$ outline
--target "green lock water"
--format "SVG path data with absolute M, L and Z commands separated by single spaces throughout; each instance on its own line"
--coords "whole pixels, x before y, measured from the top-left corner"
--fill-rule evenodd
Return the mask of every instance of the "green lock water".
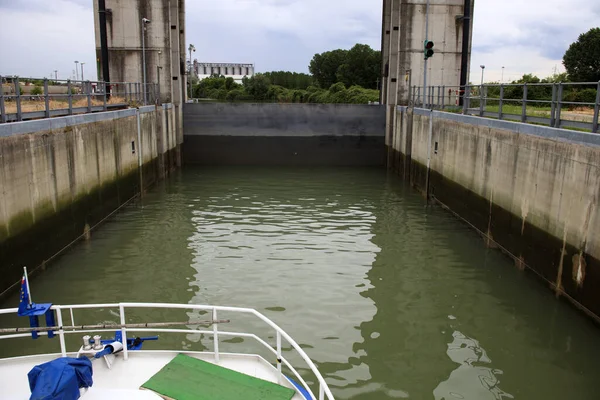
M 531 400 L 600 398 L 600 329 L 529 274 L 517 270 L 511 259 L 493 249 L 486 248 L 482 239 L 462 222 L 437 206 L 427 206 L 423 198 L 397 177 L 381 169 L 187 168 L 150 190 L 139 203 L 128 207 L 92 233 L 91 240 L 74 246 L 31 281 L 33 301 L 66 304 L 132 301 L 226 305 L 257 308 L 288 332 L 313 359 L 338 399 L 518 399 Z M 212 351 L 211 336 L 183 333 L 146 344 L 150 348 L 169 348 Z M 0 341 L 2 357 L 42 351 L 58 351 L 57 339 Z M 191 312 L 140 313 L 128 317 L 128 322 L 171 321 L 202 318 Z M 75 315 L 77 323 L 119 322 L 115 310 L 99 310 L 95 315 Z M 260 352 L 260 347 L 241 338 L 222 339 L 221 351 L 248 350 Z M 231 319 L 232 329 L 261 329 L 258 323 L 219 315 Z M 18 293 L 4 301 L 2 307 L 17 307 Z M 3 317 L 0 322 L 5 327 L 20 323 L 15 317 Z M 68 338 L 71 351 L 78 348 L 81 334 Z M 265 339 L 274 344 L 273 334 L 266 332 Z M 312 383 L 308 370 L 301 370 Z M 293 360 L 292 351 L 283 352 Z

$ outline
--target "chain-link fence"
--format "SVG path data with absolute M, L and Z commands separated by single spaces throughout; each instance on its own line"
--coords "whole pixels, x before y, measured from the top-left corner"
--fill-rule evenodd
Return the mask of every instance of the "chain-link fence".
M 145 84 L 137 82 L 112 82 L 42 79 L 15 77 L 0 77 L 0 123 L 12 122 L 35 119 L 112 110 L 130 106 L 154 104 L 160 100 L 159 85 L 154 83 Z
M 568 128 L 598 133 L 599 129 L 600 95 L 600 81 L 590 83 L 572 83 L 498 84 L 470 85 L 462 87 L 454 86 L 430 86 L 424 92 L 423 87 L 414 86 L 411 91 L 410 105 L 423 108 L 444 110 L 466 114 L 499 119 L 538 124 L 559 128 Z

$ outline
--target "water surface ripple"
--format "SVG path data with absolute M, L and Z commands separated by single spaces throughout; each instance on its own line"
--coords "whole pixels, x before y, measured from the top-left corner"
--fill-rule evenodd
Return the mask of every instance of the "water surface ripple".
M 35 300 L 62 303 L 145 301 L 227 305 L 257 308 L 285 329 L 305 348 L 327 379 L 337 399 L 441 399 L 497 400 L 599 399 L 596 379 L 600 374 L 600 333 L 596 327 L 532 278 L 520 272 L 499 252 L 485 248 L 481 239 L 447 212 L 435 207 L 427 207 L 422 198 L 397 178 L 378 169 L 187 168 L 148 193 L 140 204 L 130 207 L 95 232 L 91 241 L 77 245 L 31 283 Z M 185 335 L 163 340 L 163 344 L 191 350 L 211 349 L 211 339 L 202 335 Z M 241 338 L 223 339 L 224 348 L 253 345 Z M 0 343 L 2 355 L 19 354 L 19 349 Z M 49 347 L 48 341 L 22 342 L 39 350 Z M 117 322 L 114 312 L 89 317 Z M 245 328 L 253 329 L 259 325 L 251 321 L 240 321 Z M 6 301 L 2 306 L 16 306 L 16 295 Z M 147 319 L 143 313 L 132 318 Z

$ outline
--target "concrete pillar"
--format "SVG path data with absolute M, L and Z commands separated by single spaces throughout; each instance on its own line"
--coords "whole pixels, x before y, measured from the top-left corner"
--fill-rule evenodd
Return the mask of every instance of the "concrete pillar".
M 387 99 L 386 104 L 391 105 L 397 105 L 398 71 L 398 65 L 400 46 L 400 18 L 401 0 L 390 0 L 391 4 L 391 15 L 389 28 L 390 32 L 389 49 L 389 63 L 388 84 Z
M 185 24 L 185 0 L 177 0 L 178 14 L 179 51 L 180 57 L 183 62 L 185 73 L 183 73 L 180 85 L 183 96 L 182 97 L 182 101 L 187 101 L 188 96 L 187 91 L 187 81 L 188 77 L 187 73 L 186 54 L 187 49 L 186 45 Z M 172 0 L 173 4 L 176 0 Z
M 179 25 L 179 10 L 177 1 L 170 1 L 170 21 L 171 33 L 170 37 L 171 41 L 171 70 L 173 94 L 172 101 L 175 124 L 174 129 L 177 140 L 176 162 L 179 167 L 181 164 L 180 146 L 183 141 L 183 129 L 182 125 L 183 117 L 182 109 L 185 92 L 181 83 L 184 81 L 181 72 L 185 65 L 185 63 L 182 64 L 182 56 L 180 42 Z M 183 55 L 186 54 L 184 49 Z
M 382 30 L 382 58 L 381 83 L 380 102 L 383 104 L 387 104 L 387 98 L 388 80 L 387 82 L 389 63 L 389 56 L 390 36 L 391 32 L 389 28 L 391 23 L 391 6 L 392 0 L 383 0 Z
M 388 50 L 389 58 L 386 96 L 387 96 L 385 103 L 387 107 L 386 120 L 386 145 L 390 146 L 395 128 L 396 113 L 395 109 L 398 102 L 398 67 L 400 44 L 400 29 L 399 25 L 400 21 L 401 0 L 390 0 L 391 6 L 391 11 L 389 29 L 390 33 Z
M 181 105 L 182 101 L 181 81 L 180 64 L 181 57 L 178 28 L 179 24 L 179 13 L 176 1 L 174 1 L 170 3 L 170 19 L 171 33 L 170 37 L 171 43 L 171 74 L 173 85 L 173 97 L 172 101 L 174 105 Z

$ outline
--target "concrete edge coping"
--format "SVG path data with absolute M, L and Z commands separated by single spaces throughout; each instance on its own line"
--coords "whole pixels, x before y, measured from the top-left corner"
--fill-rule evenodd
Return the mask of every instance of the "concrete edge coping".
M 184 107 L 220 106 L 243 107 L 275 107 L 280 108 L 284 107 L 311 108 L 378 108 L 384 110 L 387 106 L 380 104 L 361 104 L 339 103 L 274 103 L 266 102 L 262 103 L 256 102 L 207 102 L 191 103 L 183 103 Z
M 28 121 L 6 123 L 0 125 L 0 137 L 7 137 L 22 134 L 28 134 L 38 132 L 64 128 L 68 126 L 72 126 L 110 120 L 128 117 L 136 115 L 137 109 L 131 107 L 130 109 L 84 114 L 69 116 Z M 155 106 L 146 106 L 139 109 L 141 113 L 151 112 L 155 110 Z M 172 104 L 166 104 L 162 106 L 171 106 L 166 108 L 171 108 Z
M 148 105 L 150 106 L 143 106 L 139 107 L 139 110 L 141 114 L 146 113 L 152 112 L 156 110 L 157 108 L 157 107 L 153 105 Z
M 462 123 L 468 123 L 473 125 L 510 131 L 515 132 L 520 134 L 536 136 L 548 139 L 587 145 L 596 146 L 600 146 L 600 134 L 597 134 L 543 126 L 511 121 L 502 120 L 459 114 L 415 108 L 413 112 L 417 115 L 428 116 L 433 112 L 434 118 L 442 119 Z M 405 107 L 400 111 L 405 112 L 407 108 Z

